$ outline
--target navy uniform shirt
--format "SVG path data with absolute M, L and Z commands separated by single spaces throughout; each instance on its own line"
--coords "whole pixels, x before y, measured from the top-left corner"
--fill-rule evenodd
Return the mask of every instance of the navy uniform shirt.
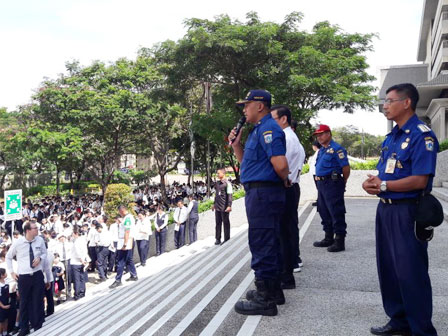
M 427 126 L 414 114 L 400 129 L 397 124 L 387 136 L 382 146 L 382 153 L 377 168 L 379 172 L 379 177 L 382 181 L 397 180 L 410 176 L 417 175 L 430 175 L 426 191 L 431 191 L 433 179 L 436 167 L 436 158 L 439 147 L 437 139 L 433 131 Z M 395 192 L 391 191 L 381 192 L 378 196 L 384 198 L 397 199 L 410 198 L 414 198 L 420 195 L 422 190 L 414 190 L 406 192 Z M 391 166 L 388 168 L 388 159 Z
M 326 176 L 331 175 L 333 171 L 335 171 L 340 174 L 342 174 L 342 167 L 350 165 L 349 164 L 346 150 L 342 146 L 335 142 L 336 141 L 331 140 L 327 148 L 321 147 L 318 153 L 315 166 L 316 170 L 316 176 Z
M 285 135 L 283 131 L 270 114 L 266 114 L 255 126 L 249 135 L 245 145 L 243 160 L 241 164 L 241 183 L 260 181 L 282 182 L 280 178 L 276 173 L 270 161 L 272 156 L 284 156 L 286 152 L 286 144 Z

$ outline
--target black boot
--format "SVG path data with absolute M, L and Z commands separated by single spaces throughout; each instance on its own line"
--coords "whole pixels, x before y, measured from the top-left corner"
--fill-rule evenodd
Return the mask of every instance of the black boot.
M 343 236 L 336 235 L 334 242 L 327 250 L 329 252 L 340 252 L 345 250 L 345 237 Z
M 251 300 L 241 300 L 236 303 L 234 307 L 235 311 L 240 314 L 247 315 L 252 315 L 275 316 L 278 312 L 277 307 L 275 301 L 275 288 L 278 281 L 272 280 L 256 280 L 255 282 L 257 289 L 251 293 L 253 293 Z
M 334 234 L 332 233 L 327 233 L 326 231 L 325 235 L 325 237 L 323 240 L 314 242 L 313 245 L 315 247 L 328 247 L 334 244 Z
M 274 301 L 277 305 L 281 305 L 285 304 L 285 297 L 281 286 L 279 281 L 275 286 L 275 290 Z M 258 289 L 253 290 L 249 290 L 246 294 L 246 299 L 249 300 L 253 300 L 255 296 L 255 294 L 260 286 L 264 286 L 263 280 L 255 280 L 255 284 L 257 288 Z

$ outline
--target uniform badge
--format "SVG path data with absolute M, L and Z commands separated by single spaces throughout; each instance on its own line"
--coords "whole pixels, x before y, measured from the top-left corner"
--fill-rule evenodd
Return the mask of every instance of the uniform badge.
M 397 161 L 397 165 L 396 163 L 397 168 L 402 169 L 403 167 L 400 161 Z
M 268 144 L 272 142 L 272 133 L 267 133 L 269 134 L 264 134 L 264 140 L 266 144 Z
M 333 148 L 329 148 L 327 151 L 327 153 L 332 154 L 334 153 L 334 149 Z
M 406 149 L 408 147 L 409 143 L 407 142 L 403 142 L 401 145 L 401 149 Z
M 342 152 L 341 152 L 338 154 L 339 158 L 340 159 L 344 159 L 345 157 L 344 153 Z
M 433 151 L 434 147 L 434 142 L 432 138 L 431 139 L 425 140 L 425 146 L 427 151 Z

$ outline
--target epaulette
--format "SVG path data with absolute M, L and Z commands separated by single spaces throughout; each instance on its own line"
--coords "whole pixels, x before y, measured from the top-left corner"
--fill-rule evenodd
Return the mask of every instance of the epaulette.
M 423 133 L 430 132 L 431 130 L 431 128 L 424 124 L 421 124 L 417 125 L 417 128 Z

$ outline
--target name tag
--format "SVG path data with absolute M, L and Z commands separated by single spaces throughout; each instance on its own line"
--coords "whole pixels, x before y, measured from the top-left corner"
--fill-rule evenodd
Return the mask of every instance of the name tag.
M 385 173 L 389 174 L 393 174 L 394 172 L 397 160 L 393 158 L 389 158 L 387 161 L 385 172 Z

